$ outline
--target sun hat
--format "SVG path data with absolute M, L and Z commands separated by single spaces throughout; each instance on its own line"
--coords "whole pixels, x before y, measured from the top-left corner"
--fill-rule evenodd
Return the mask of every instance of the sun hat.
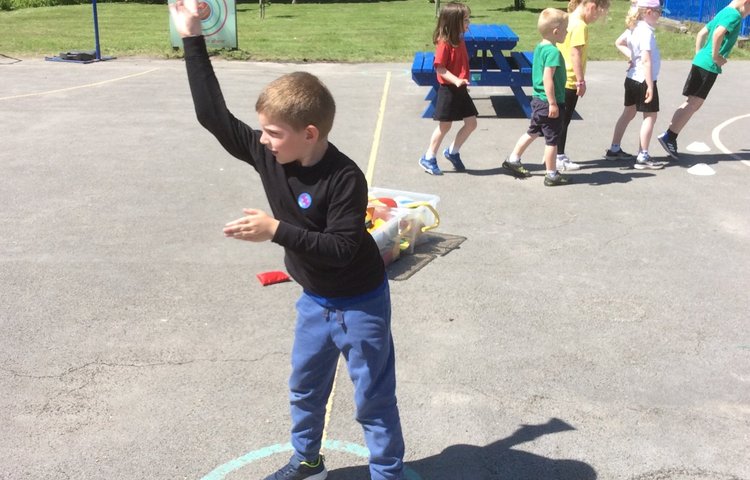
M 637 0 L 636 7 L 641 8 L 650 8 L 654 9 L 659 8 L 665 13 L 670 13 L 667 9 L 662 7 L 660 0 Z

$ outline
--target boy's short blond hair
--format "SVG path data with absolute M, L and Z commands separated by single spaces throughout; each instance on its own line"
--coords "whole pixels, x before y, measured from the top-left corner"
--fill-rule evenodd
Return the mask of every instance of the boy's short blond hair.
M 268 84 L 261 93 L 256 102 L 255 108 L 257 113 L 261 113 L 270 119 L 286 123 L 297 131 L 302 130 L 311 124 L 318 129 L 321 138 L 326 138 L 332 127 L 335 114 L 335 102 L 329 90 L 316 76 L 306 72 L 294 72 L 282 76 Z
M 548 36 L 552 33 L 554 29 L 563 27 L 561 26 L 567 22 L 568 14 L 560 9 L 552 8 L 545 8 L 540 14 L 538 20 L 538 30 L 542 36 L 546 38 Z

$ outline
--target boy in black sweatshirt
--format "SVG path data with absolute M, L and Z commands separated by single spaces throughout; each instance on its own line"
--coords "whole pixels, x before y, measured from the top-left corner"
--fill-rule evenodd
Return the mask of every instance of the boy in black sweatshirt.
M 300 72 L 285 75 L 268 84 L 256 102 L 260 130 L 254 130 L 231 114 L 226 106 L 206 50 L 195 0 L 178 0 L 169 6 L 175 26 L 183 39 L 188 78 L 198 120 L 230 154 L 252 166 L 260 176 L 272 213 L 246 208 L 242 217 L 225 225 L 225 236 L 254 242 L 271 241 L 284 247 L 286 269 L 304 289 L 298 302 L 291 376 L 289 381 L 292 424 L 291 443 L 295 452 L 288 464 L 265 480 L 323 480 L 328 475 L 320 454 L 327 400 L 331 392 L 339 356 L 343 353 L 355 387 L 356 419 L 362 424 L 370 457 L 370 471 L 372 480 L 403 480 L 404 446 L 395 392 L 395 358 L 390 324 L 391 308 L 388 282 L 376 243 L 366 230 L 364 220 L 367 203 L 367 185 L 363 174 L 355 163 L 326 140 L 334 119 L 335 103 L 328 89 L 312 74 Z

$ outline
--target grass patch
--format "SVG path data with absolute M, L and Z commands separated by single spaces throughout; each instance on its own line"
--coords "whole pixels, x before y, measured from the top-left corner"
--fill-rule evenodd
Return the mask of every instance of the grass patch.
M 274 3 L 267 7 L 265 19 L 259 19 L 258 3 L 242 3 L 237 6 L 239 50 L 222 53 L 227 58 L 267 61 L 409 62 L 417 50 L 432 50 L 431 35 L 435 24 L 434 5 L 425 0 L 400 0 L 353 3 L 306 3 L 302 0 L 300 4 Z M 0 30 L 14 33 L 0 36 L 0 54 L 25 57 L 48 55 L 70 50 L 89 50 L 94 48 L 91 4 L 65 6 L 32 8 L 0 12 Z M 168 58 L 181 55 L 172 51 L 169 41 L 167 8 L 163 5 L 132 3 L 98 3 L 100 39 L 103 54 L 119 56 L 146 56 Z M 564 9 L 568 2 L 557 0 L 526 0 L 526 10 L 513 10 L 513 0 L 469 0 L 474 23 L 506 23 L 521 37 L 517 48 L 531 51 L 539 39 L 536 27 L 538 12 L 550 5 Z M 620 59 L 613 43 L 624 28 L 624 18 L 629 2 L 625 0 L 614 0 L 607 21 L 600 21 L 591 27 L 589 58 L 593 60 Z M 657 30 L 657 38 L 663 59 L 689 59 L 693 57 L 694 35 Z M 732 55 L 733 59 L 750 58 L 749 50 L 737 48 Z

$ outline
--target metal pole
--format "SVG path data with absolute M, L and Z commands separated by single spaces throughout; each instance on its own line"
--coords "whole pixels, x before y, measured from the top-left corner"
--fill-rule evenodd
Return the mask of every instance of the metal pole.
M 92 0 L 93 16 L 94 27 L 95 37 L 95 58 L 100 61 L 101 59 L 98 23 L 97 4 L 96 0 Z

